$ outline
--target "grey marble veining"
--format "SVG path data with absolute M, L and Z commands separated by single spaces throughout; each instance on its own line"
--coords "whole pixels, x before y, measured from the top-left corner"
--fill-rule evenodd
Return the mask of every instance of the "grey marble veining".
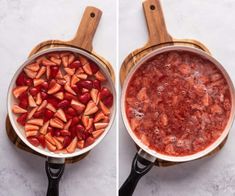
M 235 190 L 235 126 L 233 126 L 227 142 L 224 148 L 217 154 L 208 158 L 166 168 L 154 168 L 145 176 L 140 181 L 134 195 L 137 196 L 227 196 L 235 196 Z M 166 0 L 161 0 L 169 33 L 176 38 L 193 38 L 201 41 L 209 48 L 214 57 L 222 63 L 235 83 L 235 71 L 234 67 L 235 57 L 234 37 L 235 33 L 235 1 L 231 0 L 208 0 L 204 1 L 200 0 L 182 0 L 178 1 Z M 141 2 L 137 0 L 120 0 L 120 12 L 119 51 L 119 57 L 120 65 L 126 55 L 131 51 L 143 45 L 147 40 L 147 31 L 143 12 Z M 119 140 L 119 168 L 119 186 L 122 184 L 130 172 L 131 162 L 136 152 L 135 146 L 126 131 L 120 117 Z
M 15 71 L 23 62 L 33 47 L 42 41 L 53 39 L 60 39 L 64 40 L 71 39 L 76 31 L 84 9 L 88 5 L 96 6 L 103 10 L 103 14 L 95 36 L 93 45 L 97 53 L 103 56 L 115 66 L 116 52 L 116 26 L 114 25 L 116 20 L 116 9 L 114 1 L 101 1 L 91 0 L 87 1 L 65 0 L 50 0 L 46 1 L 36 0 L 0 0 L 0 98 L 1 103 L 0 112 L 0 124 L 1 128 L 0 137 L 0 196 L 45 196 L 47 187 L 47 179 L 44 167 L 45 161 L 44 159 L 30 154 L 17 149 L 9 142 L 5 131 L 6 103 L 6 98 L 8 86 Z M 63 176 L 60 183 L 60 196 L 88 195 L 107 196 L 115 195 L 116 179 L 116 134 L 114 125 L 103 141 L 83 160 L 77 164 L 67 165 Z

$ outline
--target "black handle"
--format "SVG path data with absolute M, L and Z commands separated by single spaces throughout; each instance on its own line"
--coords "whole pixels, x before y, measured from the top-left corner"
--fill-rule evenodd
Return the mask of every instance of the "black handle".
M 51 163 L 47 161 L 46 162 L 45 167 L 48 179 L 48 183 L 47 196 L 59 196 L 59 184 L 61 177 L 63 174 L 65 165 L 64 163 L 60 164 L 56 163 Z
M 132 196 L 138 182 L 143 175 L 144 175 L 153 167 L 154 163 L 142 158 L 137 152 L 133 160 L 132 165 L 131 171 L 127 179 L 124 183 L 119 190 L 119 196 Z

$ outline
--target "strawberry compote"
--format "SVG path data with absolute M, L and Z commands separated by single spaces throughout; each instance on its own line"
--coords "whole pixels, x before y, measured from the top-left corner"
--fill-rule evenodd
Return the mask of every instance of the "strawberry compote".
M 15 103 L 12 107 L 12 111 L 16 114 L 16 119 L 19 124 L 24 127 L 25 135 L 30 143 L 36 147 L 40 146 L 46 148 L 50 151 L 58 153 L 71 153 L 77 149 L 82 149 L 94 143 L 97 138 L 103 134 L 109 123 L 110 117 L 110 109 L 113 104 L 113 96 L 110 90 L 107 86 L 108 82 L 104 74 L 98 65 L 84 56 L 64 51 L 66 52 L 57 52 L 49 53 L 39 57 L 34 61 L 24 67 L 16 79 L 15 86 L 12 92 L 15 99 Z
M 159 153 L 174 156 L 184 156 L 194 154 L 205 149 L 220 137 L 228 121 L 231 110 L 231 94 L 226 80 L 221 72 L 214 64 L 203 58 L 192 53 L 179 51 L 180 52 L 166 52 L 155 56 L 140 66 L 133 75 L 127 87 L 125 101 L 127 117 L 132 130 L 136 135 L 145 145 Z

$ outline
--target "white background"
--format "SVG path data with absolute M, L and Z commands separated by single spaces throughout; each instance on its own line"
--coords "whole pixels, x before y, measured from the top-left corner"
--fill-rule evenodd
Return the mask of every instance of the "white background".
M 167 168 L 154 168 L 145 176 L 140 181 L 134 195 L 139 196 L 231 196 L 235 195 L 235 131 L 233 126 L 226 145 L 216 156 L 188 163 Z M 235 32 L 235 0 L 180 0 L 176 1 L 170 0 L 162 0 L 162 5 L 168 30 L 171 35 L 176 38 L 194 38 L 204 43 L 210 50 L 214 57 L 222 63 L 234 82 L 235 80 L 235 48 L 234 46 L 235 42 L 234 38 Z M 121 64 L 124 59 L 130 52 L 139 47 L 143 46 L 147 39 L 147 31 L 141 1 L 137 0 L 120 0 L 119 39 L 119 60 Z M 119 139 L 119 160 L 120 165 L 119 176 L 120 187 L 129 174 L 132 160 L 136 151 L 135 146 L 124 127 L 120 118 Z
M 0 0 L 0 98 L 1 103 L 0 112 L 0 196 L 45 196 L 47 187 L 47 179 L 44 167 L 45 159 L 30 154 L 18 149 L 10 143 L 6 135 L 5 129 L 6 105 L 6 98 L 8 86 L 15 71 L 26 59 L 29 53 L 34 46 L 44 40 L 55 39 L 67 40 L 72 38 L 76 31 L 84 9 L 88 5 L 93 5 L 103 10 L 103 15 L 96 33 L 93 46 L 96 52 L 104 57 L 114 65 L 116 60 L 116 2 L 113 0 L 102 1 L 92 0 L 83 1 L 73 0 L 49 0 L 45 1 L 39 0 Z M 94 195 L 101 196 L 108 196 L 115 195 L 116 171 L 116 157 L 115 153 L 116 149 L 116 138 L 115 125 L 105 138 L 85 159 L 78 163 L 71 165 L 67 165 L 60 184 L 60 188 L 61 196 L 73 196 L 77 195 L 86 196 Z

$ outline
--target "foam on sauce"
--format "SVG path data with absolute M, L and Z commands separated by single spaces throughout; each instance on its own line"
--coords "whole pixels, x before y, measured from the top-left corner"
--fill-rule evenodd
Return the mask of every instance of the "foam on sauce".
M 209 61 L 189 52 L 165 52 L 152 58 L 139 67 L 133 75 L 128 85 L 126 93 L 126 112 L 128 120 L 133 131 L 136 135 L 143 143 L 159 153 L 176 156 L 184 156 L 196 153 L 206 148 L 218 139 L 227 124 L 231 110 L 231 97 L 228 85 L 220 70 L 218 70 L 214 64 Z

